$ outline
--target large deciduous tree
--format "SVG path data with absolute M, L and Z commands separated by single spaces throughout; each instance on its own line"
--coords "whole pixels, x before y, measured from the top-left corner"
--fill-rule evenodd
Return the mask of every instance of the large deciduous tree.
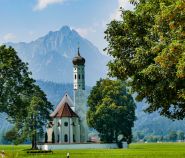
M 106 51 L 113 57 L 113 60 L 109 62 L 109 74 L 123 80 L 127 80 L 132 88 L 132 91 L 138 93 L 136 98 L 139 102 L 145 98 L 149 105 L 146 111 L 150 112 L 159 111 L 159 113 L 172 119 L 183 119 L 185 116 L 185 21 L 185 0 L 137 0 L 139 1 L 131 0 L 135 5 L 135 9 L 132 11 L 122 11 L 122 20 L 120 21 L 113 20 L 109 25 L 105 33 L 106 34 L 106 38 L 109 44 Z
M 43 138 L 44 135 L 43 126 L 47 125 L 46 124 L 46 120 L 48 120 L 50 119 L 49 115 L 52 108 L 52 107 L 51 103 L 47 101 L 46 95 L 44 93 L 39 87 L 35 85 L 33 89 L 33 94 L 30 99 L 30 103 L 28 109 L 28 114 L 25 120 L 26 121 L 22 123 L 24 124 L 23 131 L 23 135 L 25 132 L 27 137 L 28 136 L 31 138 L 32 142 L 32 149 L 36 149 L 37 147 L 37 141 L 39 137 Z
M 127 93 L 127 90 L 124 83 L 121 81 L 110 80 L 108 79 L 102 80 L 98 81 L 97 80 L 96 86 L 93 87 L 91 91 L 90 95 L 88 98 L 88 103 L 89 109 L 87 113 L 87 121 L 90 127 L 96 129 L 99 133 L 102 141 L 107 142 L 112 142 L 114 141 L 118 142 L 118 136 L 121 135 L 123 136 L 123 140 L 128 142 L 129 143 L 131 142 L 132 134 L 131 128 L 134 126 L 135 114 L 135 104 L 133 99 L 131 95 Z
M 34 81 L 29 77 L 30 73 L 28 70 L 27 65 L 21 61 L 19 57 L 17 55 L 14 49 L 10 47 L 8 48 L 7 49 L 5 45 L 1 46 L 0 47 L 0 112 L 4 112 L 6 113 L 13 119 L 17 117 L 17 115 L 25 116 L 24 110 L 25 110 L 24 98 L 26 98 L 29 93 L 28 92 L 31 88 Z
M 11 139 L 17 144 L 22 142 L 29 137 L 32 141 L 32 148 L 36 150 L 36 143 L 37 139 L 36 139 L 39 134 L 43 134 L 43 128 L 46 123 L 47 119 L 49 119 L 49 114 L 52 109 L 51 103 L 47 100 L 46 96 L 42 90 L 36 85 L 34 80 L 30 76 L 31 73 L 29 72 L 26 64 L 20 60 L 16 53 L 16 52 L 12 47 L 6 48 L 6 46 L 0 46 L 0 112 L 4 112 L 8 115 L 8 119 L 15 126 L 7 134 L 8 141 Z

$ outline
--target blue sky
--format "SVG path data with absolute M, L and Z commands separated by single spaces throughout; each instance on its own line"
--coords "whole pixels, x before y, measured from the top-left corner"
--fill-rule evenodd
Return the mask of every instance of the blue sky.
M 106 47 L 106 43 L 104 39 L 104 32 L 106 28 L 106 24 L 110 22 L 113 19 L 119 19 L 119 9 L 121 5 L 126 9 L 130 9 L 133 7 L 125 0 L 0 0 L 0 14 L 1 18 L 0 23 L 0 43 L 9 42 L 28 42 L 36 39 L 46 34 L 51 31 L 59 30 L 62 26 L 67 25 L 76 30 L 80 34 L 92 42 L 101 50 Z

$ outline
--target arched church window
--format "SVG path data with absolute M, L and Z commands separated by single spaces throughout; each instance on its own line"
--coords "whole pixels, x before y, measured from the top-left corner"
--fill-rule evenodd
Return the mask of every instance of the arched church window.
M 84 79 L 84 75 L 82 73 L 82 79 Z
M 64 141 L 67 142 L 68 142 L 68 135 L 66 133 L 64 136 Z
M 64 122 L 64 126 L 68 127 L 66 126 L 68 126 L 68 122 Z
M 79 80 L 80 78 L 80 73 L 78 76 Z
M 76 78 L 76 73 L 75 75 L 75 80 Z

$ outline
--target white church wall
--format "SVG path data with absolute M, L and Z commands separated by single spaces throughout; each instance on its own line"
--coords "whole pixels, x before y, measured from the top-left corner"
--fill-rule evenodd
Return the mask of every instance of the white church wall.
M 48 137 L 47 142 L 51 142 L 50 143 L 52 142 L 52 138 L 53 128 L 48 128 L 47 131 L 47 135 Z
M 87 107 L 86 109 L 87 100 L 85 96 L 86 96 L 85 93 L 87 91 L 79 89 L 77 90 L 75 90 L 74 93 L 75 107 L 75 111 L 78 115 L 80 118 L 80 133 L 81 137 L 80 135 L 81 142 L 87 142 L 88 136 L 88 128 L 86 119 Z
M 73 143 L 73 123 L 72 125 L 73 122 L 71 117 L 69 120 L 69 131 L 70 129 L 69 138 L 69 142 L 72 143 Z
M 62 131 L 62 139 L 63 141 L 61 142 L 68 143 L 69 143 L 70 139 L 69 136 L 70 138 L 70 133 L 73 131 L 70 131 L 69 126 L 70 126 L 70 122 L 69 119 L 71 118 L 64 117 L 60 120 L 62 121 L 61 125 Z M 67 136 L 65 136 L 66 134 Z M 68 137 L 66 138 L 64 137 Z M 65 140 L 67 139 L 67 141 Z
M 55 139 L 54 139 L 56 143 L 58 141 L 58 137 L 59 133 L 58 124 L 59 119 L 57 118 L 55 118 L 53 122 L 54 124 L 53 128 Z
M 84 144 L 52 144 L 38 145 L 38 148 L 44 150 L 58 150 L 63 149 L 61 150 L 72 149 L 113 149 L 118 148 L 117 144 L 116 143 L 108 144 L 98 144 L 86 143 Z
M 72 118 L 73 126 L 73 131 L 74 139 L 74 143 L 80 143 L 80 131 L 79 118 Z
M 75 135 L 75 139 L 77 143 L 80 143 L 80 135 L 79 122 L 79 118 L 75 117 L 72 118 L 68 117 L 63 117 L 61 118 L 54 118 L 54 122 L 53 120 L 54 126 L 52 128 L 48 128 L 47 130 L 48 136 L 48 142 L 52 142 L 52 133 L 54 130 L 55 139 L 55 143 L 73 143 L 73 135 Z

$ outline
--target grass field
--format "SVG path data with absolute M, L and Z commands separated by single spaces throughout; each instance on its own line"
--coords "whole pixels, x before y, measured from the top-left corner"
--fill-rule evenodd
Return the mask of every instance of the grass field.
M 70 154 L 70 158 L 185 158 L 185 143 L 171 143 L 151 144 L 147 143 L 149 144 L 131 144 L 128 149 L 113 149 L 85 150 L 57 150 L 52 154 L 27 154 L 25 150 L 30 148 L 30 146 L 21 145 L 12 147 L 13 146 L 0 145 L 0 150 L 4 150 L 6 154 L 6 158 L 41 158 L 39 157 L 48 158 L 66 158 L 66 153 L 69 152 Z

